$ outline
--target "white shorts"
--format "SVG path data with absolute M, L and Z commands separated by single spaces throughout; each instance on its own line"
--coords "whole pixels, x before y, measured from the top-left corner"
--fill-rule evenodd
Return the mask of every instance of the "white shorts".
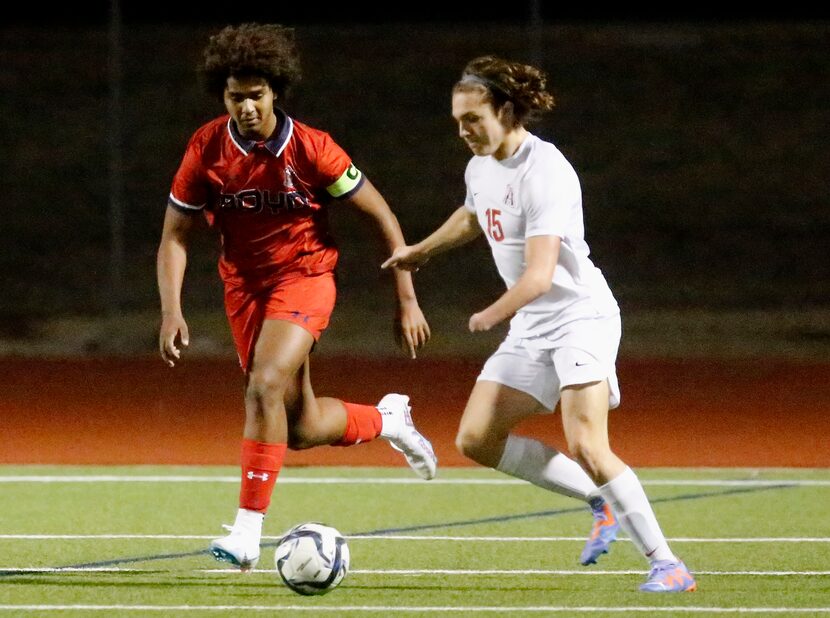
M 607 380 L 609 387 L 609 410 L 618 407 L 620 403 L 620 392 L 615 365 L 621 334 L 621 323 L 619 315 L 608 317 L 577 320 L 565 325 L 550 335 L 544 337 L 520 338 L 509 335 L 485 363 L 477 379 L 495 382 L 529 394 L 551 412 L 556 408 L 563 387 Z

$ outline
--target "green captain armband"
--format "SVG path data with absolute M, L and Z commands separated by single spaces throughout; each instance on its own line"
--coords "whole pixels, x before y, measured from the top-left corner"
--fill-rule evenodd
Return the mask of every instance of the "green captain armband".
M 348 194 L 356 188 L 362 182 L 362 174 L 352 163 L 344 172 L 340 178 L 326 188 L 327 192 L 332 196 L 336 198 L 342 197 Z

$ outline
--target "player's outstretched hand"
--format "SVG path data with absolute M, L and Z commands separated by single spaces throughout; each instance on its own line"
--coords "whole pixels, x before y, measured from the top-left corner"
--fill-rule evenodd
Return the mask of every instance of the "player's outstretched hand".
M 159 336 L 159 348 L 161 356 L 164 361 L 169 367 L 173 367 L 176 361 L 180 359 L 182 349 L 189 345 L 189 332 L 188 327 L 182 315 L 180 314 L 162 314 L 162 321 Z
M 412 272 L 418 271 L 420 267 L 430 259 L 426 256 L 414 246 L 407 245 L 396 248 L 391 256 L 381 264 L 381 269 L 393 268 L 398 268 Z

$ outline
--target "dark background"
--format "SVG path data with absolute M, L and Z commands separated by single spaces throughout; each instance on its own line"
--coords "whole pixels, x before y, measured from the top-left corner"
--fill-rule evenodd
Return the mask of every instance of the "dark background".
M 209 9 L 181 3 L 121 3 L 120 45 L 113 44 L 108 3 L 63 4 L 42 17 L 31 7 L 17 7 L 0 28 L 0 127 L 3 133 L 0 216 L 3 228 L 0 264 L 5 280 L 0 305 L 0 336 L 26 338 L 54 317 L 156 314 L 155 255 L 169 185 L 191 132 L 224 109 L 200 91 L 194 67 L 207 37 L 223 24 L 249 20 L 296 24 L 305 75 L 285 107 L 294 117 L 330 132 L 385 195 L 398 216 L 408 240 L 415 242 L 442 222 L 463 198 L 463 170 L 469 153 L 457 137 L 449 112 L 449 91 L 465 62 L 490 52 L 539 65 L 548 72 L 558 107 L 531 130 L 559 145 L 582 179 L 587 236 L 595 263 L 605 272 L 626 314 L 650 309 L 753 310 L 792 311 L 830 306 L 830 174 L 830 23 L 819 11 L 783 10 L 719 16 L 708 10 L 556 12 L 547 1 L 488 11 L 446 3 L 406 3 L 384 13 L 351 2 L 349 10 L 296 7 L 282 11 Z M 502 289 L 483 241 L 435 260 L 416 277 L 424 309 L 464 314 L 495 298 Z M 340 303 L 371 309 L 390 280 L 377 268 L 384 256 L 367 226 L 348 212 L 332 212 L 341 248 Z M 195 244 L 184 290 L 186 312 L 221 312 L 215 241 L 208 235 Z M 113 50 L 120 54 L 118 105 L 113 109 Z M 113 195 L 123 218 L 113 224 Z M 112 168 L 114 147 L 122 163 Z
M 827 19 L 830 12 L 821 2 L 802 2 L 711 3 L 703 2 L 638 2 L 616 3 L 599 1 L 590 3 L 525 0 L 502 4 L 436 0 L 381 2 L 371 0 L 296 2 L 281 2 L 252 4 L 244 3 L 197 2 L 193 0 L 90 0 L 77 3 L 57 3 L 48 10 L 35 3 L 14 3 L 4 7 L 4 22 L 28 23 L 37 26 L 46 25 L 106 24 L 114 6 L 127 24 L 207 24 L 220 25 L 243 21 L 269 21 L 288 24 L 383 25 L 394 23 L 445 23 L 463 27 L 476 23 L 518 23 L 541 19 L 546 22 L 617 23 L 650 22 L 675 23 L 693 21 L 699 23 L 745 22 L 751 20 L 802 21 L 806 19 Z

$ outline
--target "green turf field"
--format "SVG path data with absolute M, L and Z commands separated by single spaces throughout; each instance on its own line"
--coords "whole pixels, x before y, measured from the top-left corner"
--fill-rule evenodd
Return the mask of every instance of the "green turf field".
M 242 575 L 213 560 L 205 549 L 210 539 L 223 534 L 220 524 L 233 522 L 238 488 L 237 469 L 226 467 L 138 467 L 0 466 L 0 616 L 237 616 L 245 614 L 285 616 L 609 616 L 830 615 L 830 469 L 638 469 L 671 546 L 697 576 L 699 592 L 673 595 L 645 594 L 637 590 L 647 571 L 645 562 L 627 539 L 621 539 L 597 565 L 582 568 L 576 560 L 592 521 L 586 507 L 485 469 L 442 469 L 435 481 L 420 481 L 401 468 L 284 468 L 265 525 L 263 554 L 257 571 Z M 348 537 L 352 568 L 340 587 L 323 597 L 303 597 L 284 587 L 273 569 L 273 548 L 281 532 L 298 522 L 314 520 L 335 526 Z

